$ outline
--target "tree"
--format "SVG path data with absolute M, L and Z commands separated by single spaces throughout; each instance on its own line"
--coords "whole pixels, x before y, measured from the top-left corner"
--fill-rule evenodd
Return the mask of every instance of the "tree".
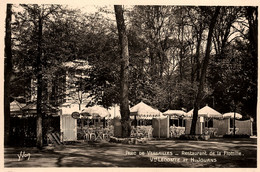
M 247 90 L 247 96 L 244 100 L 244 108 L 248 114 L 256 119 L 257 117 L 257 89 L 258 65 L 258 13 L 258 7 L 245 7 L 246 9 L 246 17 L 248 21 L 249 26 L 248 37 L 249 42 L 247 54 L 252 54 L 244 57 L 248 57 L 243 60 L 243 68 L 245 77 L 245 83 L 250 83 L 249 85 L 245 84 L 242 90 Z M 242 70 L 241 73 L 243 72 Z
M 190 133 L 191 135 L 195 135 L 197 119 L 198 117 L 198 108 L 200 105 L 202 93 L 204 86 L 205 79 L 206 75 L 207 67 L 209 62 L 210 56 L 210 51 L 212 39 L 214 29 L 220 9 L 219 5 L 218 7 L 216 7 L 214 14 L 210 23 L 208 35 L 207 42 L 206 50 L 201 71 L 200 78 L 199 86 L 197 94 L 195 98 L 194 105 L 193 116 Z
M 42 148 L 43 144 L 43 126 L 42 128 L 43 112 L 42 108 L 44 101 L 43 95 L 44 73 L 44 67 L 43 61 L 47 59 L 44 59 L 44 37 L 43 39 L 44 31 L 44 25 L 48 19 L 52 17 L 49 16 L 52 15 L 61 7 L 58 5 L 39 5 L 35 4 L 31 5 L 24 4 L 20 5 L 24 8 L 24 13 L 20 13 L 20 14 L 23 19 L 22 21 L 25 25 L 24 30 L 28 30 L 31 35 L 27 35 L 33 39 L 28 41 L 32 43 L 32 47 L 28 46 L 30 48 L 29 54 L 30 54 L 32 58 L 37 60 L 33 60 L 34 63 L 29 62 L 30 66 L 35 68 L 33 72 L 37 81 L 37 98 L 36 102 L 37 106 L 37 120 L 36 136 L 37 136 L 36 140 L 36 144 L 38 148 Z M 26 44 L 28 45 L 28 42 Z
M 117 24 L 119 39 L 119 43 L 121 51 L 121 66 L 120 75 L 121 79 L 120 90 L 120 110 L 121 114 L 122 132 L 122 137 L 129 137 L 131 129 L 130 124 L 130 119 L 129 102 L 128 98 L 129 82 L 129 58 L 128 45 L 128 41 L 127 37 L 126 30 L 123 13 L 123 7 L 119 5 L 115 5 L 114 7 L 115 11 Z
M 210 103 L 214 98 L 213 108 L 217 108 L 220 112 L 221 111 L 225 112 L 230 111 L 228 106 L 231 101 L 228 97 L 232 96 L 230 92 L 228 94 L 226 90 L 229 90 L 232 83 L 239 84 L 237 75 L 237 71 L 240 70 L 237 63 L 232 63 L 234 58 L 238 63 L 239 56 L 235 50 L 236 48 L 234 45 L 235 41 L 240 37 L 241 37 L 238 31 L 232 27 L 239 27 L 238 21 L 242 15 L 241 11 L 241 7 L 222 7 L 220 11 L 219 18 L 216 25 L 214 32 L 213 39 L 213 44 L 215 55 L 209 63 L 209 73 L 207 79 L 208 83 L 213 91 Z M 237 65 L 237 67 L 233 67 L 232 64 Z
M 213 96 L 215 108 L 222 112 L 234 111 L 233 105 L 230 103 L 241 104 L 241 113 L 244 117 L 248 116 L 255 117 L 256 112 L 257 98 L 257 56 L 251 53 L 255 53 L 253 46 L 255 46 L 253 39 L 258 37 L 250 35 L 250 25 L 255 27 L 251 29 L 256 31 L 257 16 L 256 14 L 257 10 L 255 10 L 252 16 L 248 18 L 248 9 L 255 9 L 255 7 L 223 7 L 221 9 L 219 18 L 217 22 L 213 40 L 214 46 L 215 58 L 210 60 L 209 69 L 209 73 L 207 77 L 208 82 L 213 91 L 211 101 Z M 253 34 L 257 36 L 257 31 Z
M 191 30 L 192 34 L 191 42 L 195 45 L 195 55 L 191 54 L 190 58 L 191 72 L 191 83 L 193 84 L 194 81 L 199 81 L 200 72 L 201 66 L 201 56 L 202 46 L 204 43 L 204 34 L 203 34 L 206 28 L 208 21 L 204 14 L 203 13 L 202 9 L 198 7 L 188 7 L 190 8 L 188 12 L 189 22 L 191 24 L 192 28 Z
M 40 15 L 38 17 L 38 30 L 37 53 L 37 67 L 36 67 L 38 72 L 37 73 L 37 94 L 37 130 L 36 128 L 37 137 L 36 144 L 38 148 L 41 148 L 43 145 L 42 125 L 42 90 L 43 86 L 42 82 L 43 78 L 42 71 L 42 37 L 43 33 L 42 29 L 43 25 L 43 17 Z M 41 14 L 41 10 L 38 13 Z
M 7 4 L 6 19 L 5 47 L 5 62 L 4 89 L 4 144 L 7 145 L 9 144 L 10 136 L 10 80 L 12 73 L 12 54 L 11 35 L 11 28 L 12 8 L 12 4 Z
M 82 27 L 86 30 L 84 34 L 80 36 L 89 41 L 82 41 L 83 45 L 82 48 L 84 51 L 83 55 L 89 63 L 90 67 L 91 66 L 87 72 L 88 77 L 85 78 L 83 84 L 85 92 L 88 92 L 91 99 L 87 106 L 91 106 L 94 104 L 99 104 L 107 108 L 115 104 L 119 104 L 119 100 L 120 80 L 120 63 L 117 62 L 120 60 L 120 52 L 118 46 L 118 41 L 115 22 L 110 19 L 105 18 L 101 13 L 95 13 L 94 15 L 90 14 L 86 16 L 87 20 L 87 27 Z
M 249 33 L 248 38 L 251 44 L 250 45 L 250 49 L 253 57 L 256 58 L 257 58 L 258 53 L 257 49 L 258 45 L 258 13 L 258 7 L 246 7 L 246 16 L 248 21 L 249 27 Z

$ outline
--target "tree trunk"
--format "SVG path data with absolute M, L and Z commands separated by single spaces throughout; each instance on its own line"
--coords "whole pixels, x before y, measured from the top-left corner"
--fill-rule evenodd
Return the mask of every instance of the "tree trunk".
M 11 4 L 7 4 L 6 19 L 6 27 L 5 46 L 5 57 L 6 55 L 5 62 L 5 68 L 4 73 L 5 71 L 4 80 L 4 145 L 9 145 L 10 141 L 10 79 L 12 72 L 12 59 L 11 40 L 11 22 L 12 10 L 12 6 Z
M 192 123 L 190 133 L 191 135 L 195 135 L 197 118 L 198 118 L 198 109 L 200 105 L 202 93 L 203 91 L 206 74 L 207 67 L 209 62 L 210 55 L 210 51 L 212 39 L 213 31 L 220 9 L 220 7 L 218 6 L 215 11 L 214 16 L 213 16 L 209 27 L 209 31 L 208 35 L 206 51 L 204 60 L 203 61 L 203 66 L 202 66 L 200 79 L 198 91 L 194 102 L 194 106 Z
M 195 55 L 196 63 L 196 70 L 197 74 L 196 81 L 199 81 L 200 77 L 200 59 L 199 61 L 200 57 L 200 51 L 202 36 L 202 31 L 203 33 L 202 28 L 202 24 L 200 25 L 201 27 L 200 26 L 201 31 L 199 33 L 197 46 L 196 49 L 196 57 Z
M 38 81 L 37 88 L 37 129 L 36 134 L 37 132 L 37 137 L 36 144 L 38 148 L 42 148 L 43 144 L 42 124 L 42 87 L 42 58 L 41 60 L 42 52 L 42 19 L 43 18 L 39 17 L 38 26 L 38 44 L 37 67 L 37 83 Z
M 258 31 L 258 7 L 254 7 L 250 6 L 252 7 L 246 7 L 246 15 L 249 25 L 249 29 L 248 40 L 250 41 L 249 48 L 249 54 L 250 52 L 252 57 L 247 60 L 254 64 L 255 65 L 251 65 L 252 70 L 253 69 L 250 77 L 253 82 L 257 84 L 253 86 L 251 94 L 254 95 L 256 95 L 252 101 L 250 101 L 250 107 L 252 108 L 249 108 L 252 115 L 255 119 L 257 121 L 257 97 L 257 86 L 258 80 L 257 82 L 258 74 Z
M 117 25 L 119 37 L 119 44 L 121 48 L 121 69 L 120 73 L 121 77 L 120 92 L 120 109 L 121 115 L 122 133 L 122 137 L 129 137 L 130 135 L 131 128 L 130 123 L 130 115 L 128 98 L 129 82 L 129 62 L 128 41 L 125 26 L 123 14 L 123 9 L 121 5 L 116 5 L 114 6 L 116 17 Z
M 181 28 L 180 30 L 179 28 L 179 33 L 181 29 L 181 43 L 179 58 L 180 57 L 179 67 L 180 77 L 179 82 L 182 82 L 184 74 L 183 76 L 183 67 L 184 51 L 185 47 L 184 46 L 184 41 L 183 43 L 184 39 L 184 27 L 183 18 L 180 20 L 182 20 L 181 23 Z M 181 15 L 182 17 L 182 14 Z
M 246 10 L 246 15 L 249 25 L 249 35 L 250 47 L 251 53 L 254 58 L 257 58 L 258 56 L 258 7 L 247 7 Z

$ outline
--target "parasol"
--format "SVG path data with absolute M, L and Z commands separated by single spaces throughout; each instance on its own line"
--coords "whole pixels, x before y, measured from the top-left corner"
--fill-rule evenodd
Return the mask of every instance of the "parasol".
M 186 116 L 186 112 L 185 112 L 182 110 L 167 110 L 167 111 L 163 113 L 163 115 L 168 116 L 178 117 L 182 117 Z
M 212 108 L 206 105 L 206 106 L 202 108 L 198 111 L 198 115 L 199 117 L 201 116 L 211 118 L 211 117 L 222 118 L 222 117 L 221 113 L 218 112 Z M 188 116 L 193 116 L 193 109 L 186 114 Z
M 98 105 L 94 105 L 96 106 L 88 107 L 82 110 L 84 114 L 88 115 L 86 114 L 88 114 L 92 116 L 94 118 L 99 118 L 97 117 L 104 118 L 109 117 L 111 116 L 107 109 L 106 109 L 103 107 Z
M 226 118 L 234 118 L 234 112 L 231 112 L 223 114 L 223 117 Z M 237 119 L 241 119 L 242 117 L 242 115 L 238 113 L 235 113 L 235 118 Z
M 160 118 L 161 116 L 161 112 L 159 110 L 155 109 L 148 105 L 142 102 L 141 102 L 131 108 L 130 109 L 130 115 L 131 115 L 135 116 L 134 115 L 138 118 L 141 119 L 145 119 Z

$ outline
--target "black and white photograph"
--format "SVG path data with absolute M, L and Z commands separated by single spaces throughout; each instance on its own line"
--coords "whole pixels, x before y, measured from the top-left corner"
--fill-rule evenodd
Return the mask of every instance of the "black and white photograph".
M 122 2 L 100 3 L 71 0 L 57 3 L 8 1 L 1 4 L 2 40 L 1 47 L 2 89 L 1 118 L 3 167 L 5 171 L 22 170 L 36 168 L 75 168 L 88 169 L 101 168 L 105 170 L 112 168 L 150 169 L 157 168 L 239 168 L 256 170 L 258 166 L 257 150 L 258 66 L 258 2 L 238 4 L 179 4 L 159 2 L 155 4 L 143 4 L 139 2 L 126 4 Z

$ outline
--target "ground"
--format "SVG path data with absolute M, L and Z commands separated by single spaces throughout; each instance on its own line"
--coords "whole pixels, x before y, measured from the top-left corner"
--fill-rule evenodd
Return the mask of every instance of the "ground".
M 257 138 L 241 138 L 237 139 L 233 138 L 213 138 L 207 141 L 174 140 L 152 140 L 147 143 L 138 145 L 132 145 L 106 142 L 94 143 L 80 142 L 54 147 L 47 146 L 40 150 L 36 148 L 7 147 L 4 149 L 5 167 L 190 167 L 194 168 L 199 167 L 217 167 L 221 168 L 226 167 L 230 168 L 237 167 L 256 167 L 257 162 L 256 158 L 257 154 Z M 18 160 L 18 155 L 20 156 L 21 151 L 26 155 L 30 155 L 30 160 L 26 157 L 19 161 Z

